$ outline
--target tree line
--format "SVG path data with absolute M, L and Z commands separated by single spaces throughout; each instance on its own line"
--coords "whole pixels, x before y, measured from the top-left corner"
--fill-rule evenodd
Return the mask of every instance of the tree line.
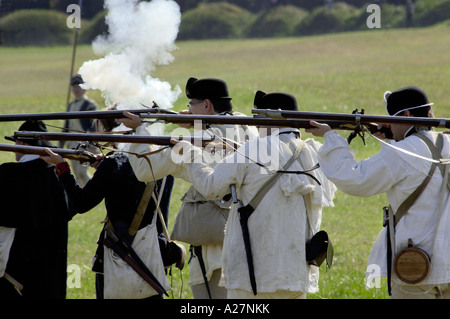
M 371 29 L 367 21 L 371 14 L 368 10 L 370 4 L 378 4 L 378 28 L 385 29 L 411 27 L 425 27 L 437 24 L 450 25 L 450 0 L 346 0 L 342 1 L 328 0 L 176 0 L 182 8 L 182 16 L 177 40 L 186 40 L 232 38 L 279 37 L 298 36 L 351 31 L 361 31 Z M 72 40 L 72 31 L 66 24 L 68 6 L 78 2 L 78 0 L 0 0 L 0 44 L 5 46 L 70 44 Z M 104 0 L 84 0 L 81 13 L 82 25 L 79 36 L 79 43 L 91 43 L 97 36 L 108 32 L 105 17 L 107 13 L 103 6 Z
M 174 0 L 180 5 L 181 13 L 198 7 L 201 3 L 224 2 L 231 3 L 254 13 L 274 7 L 279 6 L 292 5 L 310 11 L 320 6 L 326 5 L 331 8 L 338 0 Z M 79 4 L 80 0 L 0 0 L 0 16 L 1 16 L 16 10 L 31 9 L 49 9 L 66 12 L 67 7 L 71 4 Z M 339 0 L 339 2 L 344 2 L 357 8 L 369 3 L 382 4 L 390 4 L 410 6 L 422 0 Z M 86 0 L 82 2 L 82 17 L 86 19 L 90 19 L 103 10 L 104 0 Z M 148 0 L 139 0 L 143 2 Z

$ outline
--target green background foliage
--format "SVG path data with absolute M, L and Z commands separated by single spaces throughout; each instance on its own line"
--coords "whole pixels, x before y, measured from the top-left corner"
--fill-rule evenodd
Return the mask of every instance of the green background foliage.
M 332 7 L 327 6 L 323 0 L 280 0 L 276 1 L 266 0 L 231 0 L 227 1 L 207 0 L 178 0 L 182 14 L 178 40 L 276 37 L 297 36 L 360 30 L 370 31 L 365 22 L 372 12 L 367 12 L 367 6 L 372 3 L 381 5 L 381 25 L 382 29 L 393 28 L 403 28 L 407 26 L 405 0 L 354 0 L 332 1 Z M 3 45 L 11 46 L 26 45 L 49 45 L 70 44 L 73 39 L 67 35 L 71 32 L 65 25 L 65 21 L 70 13 L 66 13 L 66 9 L 69 4 L 79 2 L 68 0 L 41 0 L 32 2 L 21 0 L 3 0 L 0 5 L 0 28 Z M 89 44 L 97 36 L 108 31 L 104 18 L 106 14 L 102 5 L 103 1 L 84 1 L 81 14 L 82 20 L 79 42 Z M 450 21 L 450 0 L 416 0 L 414 6 L 413 27 L 422 27 Z
M 303 37 L 291 37 L 264 39 L 227 39 L 177 42 L 178 49 L 174 53 L 175 60 L 172 64 L 160 67 L 151 75 L 183 88 L 189 77 L 218 77 L 227 81 L 235 110 L 250 115 L 254 95 L 257 90 L 268 92 L 282 91 L 295 95 L 301 111 L 349 113 L 356 108 L 364 108 L 367 114 L 386 114 L 382 93 L 408 85 L 419 85 L 427 91 L 434 104 L 435 117 L 450 117 L 450 97 L 446 84 L 450 76 L 450 26 L 443 25 L 433 27 L 409 29 L 375 30 Z M 310 294 L 308 298 L 349 299 L 387 298 L 384 281 L 379 289 L 367 290 L 364 285 L 366 263 L 371 246 L 382 227 L 382 207 L 388 203 L 384 194 L 366 198 L 353 197 L 338 191 L 334 207 L 324 210 L 322 228 L 329 232 L 335 247 L 334 267 L 327 271 L 321 267 L 320 290 L 317 294 Z M 0 114 L 18 113 L 65 112 L 72 46 L 36 47 L 0 47 Z M 67 298 L 72 299 L 95 299 L 94 275 L 90 269 L 102 221 L 105 215 L 104 205 L 100 204 L 90 212 L 77 216 L 70 222 L 69 253 L 68 263 L 81 266 L 81 288 L 69 288 Z M 190 298 L 188 266 L 181 273 L 175 268 L 169 280 L 173 288 L 173 298 Z M 177 179 L 172 197 L 169 225 L 170 230 L 181 203 L 180 199 L 189 186 L 186 182 Z M 365 147 L 360 139 L 351 142 L 358 160 L 374 155 L 380 147 L 378 142 L 369 138 Z M 75 71 L 86 61 L 97 58 L 89 45 L 80 45 L 77 49 Z M 0 126 L 0 136 L 10 135 L 21 123 L 3 121 Z M 91 91 L 87 94 L 103 108 L 104 102 L 99 91 Z M 188 99 L 182 94 L 173 106 L 175 110 L 184 109 Z M 50 131 L 59 131 L 63 123 L 55 120 L 46 122 Z M 0 162 L 15 161 L 12 153 L 0 152 Z M 312 137 L 302 131 L 302 138 Z M 347 136 L 348 132 L 341 131 L 342 136 Z
M 70 30 L 66 25 L 66 19 L 65 15 L 55 11 L 40 9 L 29 9 L 16 11 L 0 19 L 0 30 L 3 32 L 2 41 L 6 44 L 17 46 L 24 45 L 41 45 L 64 44 L 71 43 Z

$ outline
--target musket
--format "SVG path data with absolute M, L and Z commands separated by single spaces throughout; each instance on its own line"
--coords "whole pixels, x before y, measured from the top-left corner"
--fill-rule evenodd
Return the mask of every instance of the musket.
M 67 112 L 41 113 L 7 114 L 0 114 L 0 122 L 11 121 L 41 120 L 80 119 L 110 119 L 125 118 L 123 112 L 129 112 L 137 115 L 141 118 L 151 118 L 159 121 L 180 124 L 193 124 L 197 121 L 202 121 L 209 124 L 225 124 L 248 125 L 267 125 L 303 128 L 311 128 L 309 121 L 296 119 L 292 120 L 281 119 L 259 118 L 244 116 L 229 116 L 207 115 L 193 115 L 179 114 L 171 110 L 155 108 L 144 108 L 146 109 L 124 110 L 92 111 Z M 347 122 L 328 121 L 329 125 L 336 129 L 352 129 L 345 126 Z
M 251 113 L 256 114 L 255 118 L 289 119 L 298 119 L 323 121 L 326 123 L 329 121 L 339 121 L 346 122 L 350 124 L 361 125 L 359 124 L 367 125 L 371 125 L 375 123 L 380 124 L 407 124 L 419 126 L 428 126 L 435 127 L 450 128 L 450 119 L 442 118 L 417 117 L 395 116 L 367 115 L 358 113 L 350 114 L 315 112 L 291 111 L 265 109 L 253 109 Z
M 90 152 L 84 150 L 78 149 L 79 150 L 56 148 L 49 148 L 54 152 L 67 159 L 77 160 L 81 162 L 85 162 L 94 163 L 96 159 L 95 155 Z M 32 146 L 24 145 L 4 144 L 0 144 L 0 151 L 6 151 L 24 154 L 37 154 L 35 155 L 49 156 L 45 149 L 49 147 Z
M 215 142 L 215 138 L 205 138 L 190 136 L 173 137 L 171 136 L 154 136 L 140 135 L 118 134 L 104 134 L 82 133 L 64 133 L 24 131 L 14 131 L 14 136 L 24 141 L 28 138 L 31 140 L 41 139 L 46 140 L 79 141 L 94 142 L 106 142 L 129 143 L 149 144 L 160 145 L 172 145 L 171 140 L 179 140 L 177 141 L 185 140 L 190 142 L 191 144 L 204 147 L 209 144 Z
M 299 128 L 316 128 L 310 124 L 311 119 L 289 118 L 275 118 L 258 116 L 254 117 L 244 116 L 229 116 L 207 115 L 190 115 L 156 114 L 142 114 L 140 118 L 151 118 L 156 121 L 160 121 L 181 124 L 192 124 L 196 125 L 196 123 L 208 125 L 213 124 L 223 124 L 244 125 L 265 126 L 286 127 Z M 347 130 L 353 131 L 347 140 L 349 144 L 355 136 L 360 136 L 365 144 L 364 132 L 367 130 L 372 133 L 379 132 L 385 133 L 386 138 L 391 138 L 392 134 L 389 128 L 383 127 L 380 130 L 376 123 L 367 123 L 364 127 L 354 121 L 326 120 L 325 123 L 329 125 L 332 129 Z
M 0 114 L 0 122 L 13 121 L 39 120 L 82 119 L 105 119 L 122 118 L 126 117 L 123 114 L 124 111 L 139 115 L 147 113 L 150 114 L 178 114 L 177 112 L 170 110 L 158 108 L 150 108 L 127 110 L 117 110 L 95 111 L 62 112 L 46 113 L 35 113 L 13 114 Z
M 193 124 L 197 123 L 210 124 L 225 124 L 240 125 L 263 126 L 291 127 L 296 128 L 313 128 L 309 120 L 301 119 L 280 119 L 243 116 L 232 116 L 210 115 L 190 115 L 182 114 L 184 115 L 164 114 L 141 114 L 140 118 L 147 118 L 169 123 L 182 124 Z M 326 122 L 334 129 L 355 130 L 356 125 L 349 121 L 340 121 L 330 120 Z

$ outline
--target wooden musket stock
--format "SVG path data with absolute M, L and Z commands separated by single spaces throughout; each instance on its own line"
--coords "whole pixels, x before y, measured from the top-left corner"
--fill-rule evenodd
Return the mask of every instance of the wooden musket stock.
M 92 163 L 96 161 L 95 155 L 87 151 L 81 150 L 77 150 L 57 148 L 50 148 L 53 152 L 58 154 L 63 157 L 69 159 Z M 0 144 L 0 151 L 6 151 L 24 154 L 34 154 L 42 156 L 48 156 L 44 149 L 48 147 L 32 146 L 22 145 L 4 144 Z

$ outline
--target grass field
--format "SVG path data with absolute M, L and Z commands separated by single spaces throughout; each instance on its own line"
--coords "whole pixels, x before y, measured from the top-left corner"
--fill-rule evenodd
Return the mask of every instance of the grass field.
M 436 27 L 424 29 L 404 30 L 380 30 L 298 38 L 180 42 L 174 54 L 175 60 L 171 65 L 160 67 L 151 75 L 183 88 L 188 77 L 216 77 L 225 79 L 228 83 L 235 110 L 249 114 L 256 89 L 267 92 L 282 91 L 296 95 L 301 110 L 310 111 L 348 113 L 357 108 L 364 108 L 367 114 L 386 114 L 382 93 L 408 85 L 419 85 L 427 91 L 434 105 L 435 117 L 450 117 L 450 97 L 448 83 L 450 76 L 450 27 Z M 322 266 L 320 280 L 320 292 L 307 297 L 335 299 L 342 298 L 354 299 L 387 298 L 384 281 L 379 289 L 367 290 L 364 285 L 364 273 L 370 248 L 382 226 L 382 208 L 387 202 L 385 195 L 379 195 L 368 198 L 357 198 L 337 192 L 335 207 L 324 212 L 322 228 L 328 231 L 334 243 L 335 253 L 333 269 L 326 271 Z M 0 113 L 61 112 L 65 110 L 70 69 L 71 47 L 0 48 Z M 76 217 L 70 222 L 69 253 L 68 263 L 78 265 L 81 270 L 81 288 L 68 288 L 68 299 L 95 299 L 94 276 L 90 269 L 97 238 L 105 212 L 102 204 L 88 213 Z M 181 275 L 175 268 L 172 276 L 173 298 L 191 298 L 187 266 Z M 187 183 L 177 179 L 172 197 L 169 229 L 181 204 L 179 199 L 187 188 Z M 352 142 L 357 158 L 361 159 L 376 153 L 380 146 L 370 138 L 365 147 L 359 139 Z M 75 70 L 85 61 L 96 58 L 89 46 L 78 46 Z M 0 125 L 1 136 L 12 133 L 21 123 L 7 122 Z M 179 111 L 185 107 L 187 100 L 182 94 L 173 108 Z M 0 152 L 0 163 L 14 160 L 13 154 Z M 99 91 L 88 93 L 101 106 L 105 106 Z M 62 121 L 48 121 L 48 125 L 62 126 Z M 49 131 L 60 131 L 50 127 Z

